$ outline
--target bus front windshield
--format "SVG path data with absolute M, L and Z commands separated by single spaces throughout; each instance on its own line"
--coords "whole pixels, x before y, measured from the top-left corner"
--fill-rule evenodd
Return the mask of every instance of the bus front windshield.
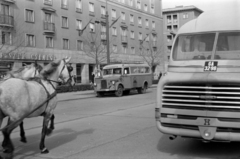
M 122 73 L 122 68 L 114 68 L 112 69 L 104 69 L 103 71 L 103 75 L 121 75 Z
M 224 32 L 218 34 L 218 37 L 216 45 L 216 50 L 213 50 L 214 46 L 214 42 L 216 33 L 199 34 L 187 35 L 181 35 L 176 39 L 175 44 L 173 50 L 173 60 L 205 60 L 212 59 L 212 53 L 214 53 L 214 55 L 213 59 L 223 60 L 226 59 L 231 60 L 240 59 L 240 32 Z

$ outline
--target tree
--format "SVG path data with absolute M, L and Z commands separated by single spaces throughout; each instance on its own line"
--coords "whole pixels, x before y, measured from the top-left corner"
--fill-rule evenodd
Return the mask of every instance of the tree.
M 107 44 L 106 31 L 106 27 L 104 24 L 104 23 L 96 25 L 92 24 L 94 23 L 89 23 L 90 31 L 87 31 L 87 30 L 82 33 L 81 36 L 83 43 L 83 51 L 85 55 L 91 58 L 95 61 L 97 71 L 98 69 L 99 71 L 100 64 L 105 64 L 107 59 Z M 110 57 L 112 58 L 116 58 L 117 56 L 115 48 L 113 48 L 111 44 L 115 41 L 115 38 L 110 38 L 109 42 L 110 50 Z
M 4 15 L 0 16 L 1 23 L 0 30 L 0 52 L 2 56 L 5 55 L 10 55 L 8 54 L 19 52 L 17 53 L 23 52 L 25 44 L 24 37 L 25 33 L 23 28 L 25 28 L 24 25 L 24 23 L 18 20 L 17 21 L 18 17 L 14 17 L 7 15 Z
M 140 41 L 140 46 L 139 57 L 140 55 L 143 59 L 151 68 L 152 75 L 154 74 L 156 67 L 156 66 L 161 64 L 164 60 L 164 56 L 163 45 L 158 45 L 157 40 L 156 42 L 156 37 L 153 33 L 152 35 L 152 38 L 150 39 L 148 34 L 143 40 Z

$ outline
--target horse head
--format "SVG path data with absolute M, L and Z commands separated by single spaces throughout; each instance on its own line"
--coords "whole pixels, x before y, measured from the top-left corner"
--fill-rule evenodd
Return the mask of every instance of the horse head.
M 60 83 L 60 80 L 63 84 L 67 84 L 71 82 L 72 80 L 71 72 L 73 69 L 73 68 L 69 66 L 69 62 L 71 59 L 71 57 L 67 57 L 60 60 L 56 60 L 51 63 L 43 68 L 43 69 L 40 73 L 44 79 L 57 83 Z

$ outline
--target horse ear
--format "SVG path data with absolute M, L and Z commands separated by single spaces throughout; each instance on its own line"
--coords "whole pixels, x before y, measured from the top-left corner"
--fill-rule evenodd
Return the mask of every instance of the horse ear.
M 71 57 L 66 57 L 65 59 L 66 63 L 69 63 L 71 59 Z

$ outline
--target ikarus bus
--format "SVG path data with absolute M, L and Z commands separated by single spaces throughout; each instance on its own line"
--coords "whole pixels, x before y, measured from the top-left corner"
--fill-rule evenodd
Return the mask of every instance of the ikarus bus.
M 206 141 L 240 141 L 240 26 L 239 15 L 237 10 L 232 9 L 231 11 L 224 12 L 217 12 L 203 13 L 197 18 L 185 24 L 179 29 L 175 38 L 168 67 L 168 70 L 158 83 L 157 94 L 157 102 L 155 110 L 156 124 L 160 132 L 170 135 L 170 139 L 174 139 L 178 136 L 200 139 Z

